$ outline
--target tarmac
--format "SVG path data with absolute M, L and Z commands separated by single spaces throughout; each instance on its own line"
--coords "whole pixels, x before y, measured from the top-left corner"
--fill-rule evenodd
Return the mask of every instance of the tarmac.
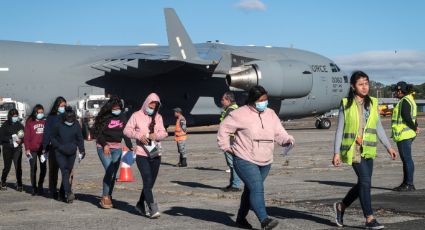
M 14 189 L 15 175 L 13 167 L 8 177 L 9 187 L 6 191 L 0 191 L 0 229 L 173 229 L 237 229 L 234 224 L 240 200 L 241 192 L 224 192 L 220 190 L 228 184 L 229 175 L 223 154 L 217 147 L 216 138 L 217 126 L 191 128 L 187 146 L 189 167 L 185 168 L 174 167 L 178 160 L 177 147 L 171 136 L 163 142 L 164 153 L 158 178 L 154 190 L 155 198 L 159 205 L 161 217 L 155 220 L 140 216 L 135 212 L 134 207 L 139 197 L 142 185 L 141 178 L 136 165 L 132 165 L 132 172 L 137 182 L 117 183 L 113 194 L 114 208 L 107 210 L 99 208 L 99 197 L 101 193 L 104 171 L 96 152 L 94 141 L 86 141 L 87 157 L 79 165 L 76 161 L 73 189 L 77 199 L 71 205 L 51 199 L 47 194 L 43 197 L 30 195 L 29 164 L 23 159 L 23 179 L 25 186 L 25 192 L 18 192 Z M 287 157 L 281 155 L 282 148 L 277 146 L 274 155 L 274 163 L 265 184 L 265 194 L 268 214 L 278 219 L 280 223 L 276 229 L 338 229 L 334 223 L 333 203 L 342 199 L 357 179 L 351 167 L 347 166 L 336 168 L 331 165 L 335 125 L 329 130 L 318 130 L 314 128 L 314 118 L 283 122 L 289 133 L 295 137 L 296 145 Z M 378 145 L 378 155 L 374 163 L 374 173 L 372 181 L 372 205 L 377 219 L 388 229 L 424 229 L 425 223 L 425 136 L 421 133 L 413 143 L 413 156 L 415 163 L 415 181 L 416 191 L 402 193 L 390 191 L 392 188 L 398 186 L 402 179 L 402 164 L 399 158 L 392 162 L 382 145 Z M 344 219 L 345 229 L 361 229 L 364 225 L 364 219 L 358 200 L 346 212 Z M 261 227 L 253 212 L 249 212 L 248 220 L 257 230 Z M 389 119 L 383 118 L 383 126 L 389 128 Z M 419 118 L 419 124 L 424 124 L 425 118 Z M 48 177 L 44 187 L 48 186 Z M 1 158 L 0 167 L 4 164 Z

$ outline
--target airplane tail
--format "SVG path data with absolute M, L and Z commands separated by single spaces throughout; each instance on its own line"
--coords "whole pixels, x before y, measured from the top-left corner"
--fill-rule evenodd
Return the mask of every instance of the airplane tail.
M 200 60 L 197 51 L 185 29 L 173 8 L 165 8 L 164 11 L 166 23 L 166 27 L 169 45 L 170 51 L 170 59 L 183 60 L 183 61 L 194 60 Z

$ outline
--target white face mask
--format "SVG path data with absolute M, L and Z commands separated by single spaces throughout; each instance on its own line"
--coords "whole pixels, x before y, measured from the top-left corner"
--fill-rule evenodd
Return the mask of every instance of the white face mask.
M 68 126 L 71 126 L 75 123 L 73 122 L 69 122 L 65 121 L 64 123 Z

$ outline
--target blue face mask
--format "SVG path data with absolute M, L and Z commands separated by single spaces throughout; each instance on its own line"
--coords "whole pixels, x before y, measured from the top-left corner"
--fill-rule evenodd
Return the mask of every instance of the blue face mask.
M 63 114 L 65 111 L 65 107 L 59 107 L 58 109 L 58 113 Z
M 121 114 L 121 110 L 112 110 L 112 114 L 116 116 L 120 115 Z
M 261 102 L 256 102 L 255 105 L 256 109 L 260 112 L 262 112 L 267 108 L 268 104 L 268 100 Z
M 153 115 L 154 111 L 155 110 L 148 107 L 146 108 L 146 112 L 149 116 Z
M 11 119 L 13 123 L 14 123 L 18 122 L 19 118 L 20 117 L 12 117 Z
M 42 113 L 38 113 L 36 116 L 37 119 L 40 120 L 44 118 L 44 114 Z
M 71 126 L 75 123 L 73 122 L 69 122 L 65 121 L 64 123 L 68 126 Z

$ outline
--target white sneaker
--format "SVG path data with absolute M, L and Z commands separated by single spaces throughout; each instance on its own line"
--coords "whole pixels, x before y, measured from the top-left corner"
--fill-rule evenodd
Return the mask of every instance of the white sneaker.
M 231 171 L 232 170 L 228 169 L 224 171 L 227 173 L 230 173 Z

